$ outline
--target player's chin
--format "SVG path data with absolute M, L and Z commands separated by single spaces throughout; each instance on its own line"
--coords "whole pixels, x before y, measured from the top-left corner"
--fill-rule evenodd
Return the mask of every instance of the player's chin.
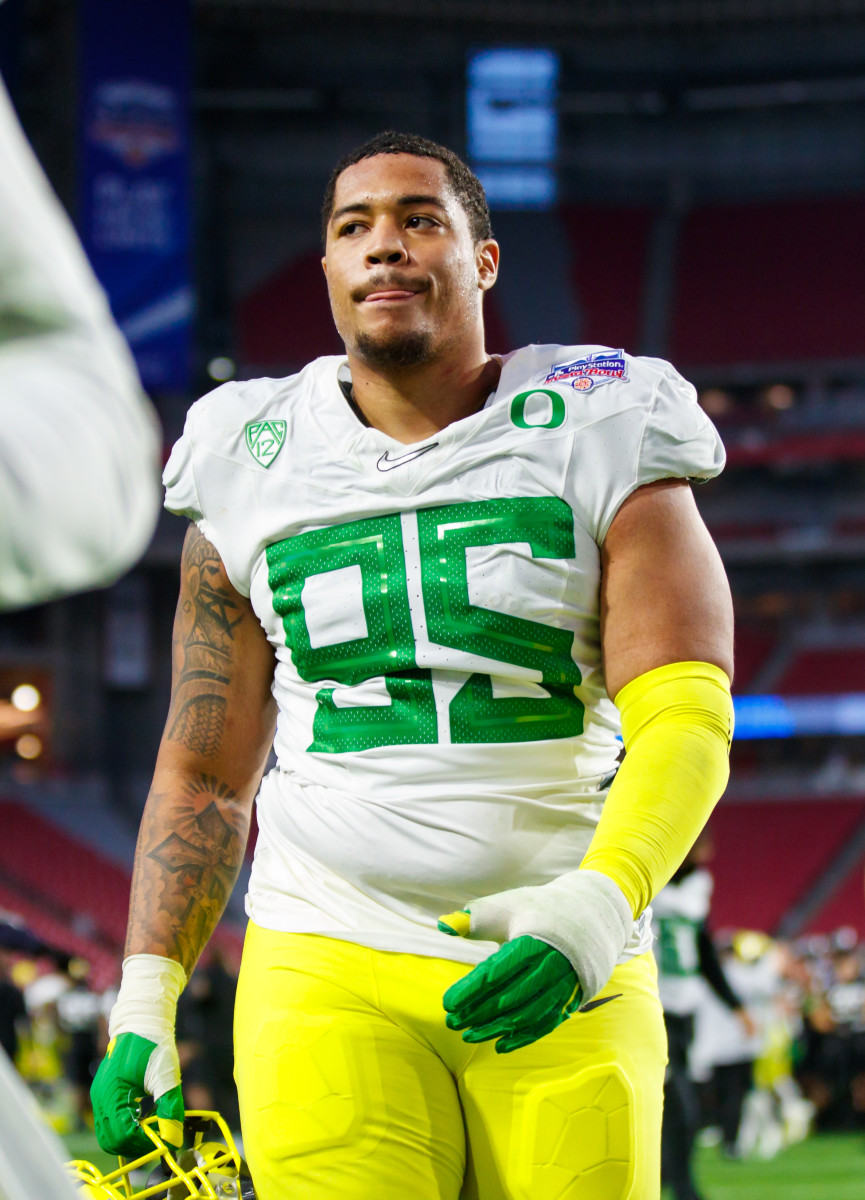
M 359 331 L 355 339 L 355 352 L 371 366 L 383 368 L 404 368 L 424 365 L 433 356 L 433 338 L 430 332 L 424 329 L 388 329 Z

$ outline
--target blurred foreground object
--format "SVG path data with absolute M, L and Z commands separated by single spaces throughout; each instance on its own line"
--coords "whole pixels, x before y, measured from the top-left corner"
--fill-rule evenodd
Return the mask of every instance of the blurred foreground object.
M 69 592 L 109 583 L 132 565 L 145 548 L 155 526 L 159 497 L 158 454 L 161 433 L 154 412 L 142 391 L 132 359 L 74 233 L 22 133 L 5 89 L 0 81 L 0 453 L 0 608 L 9 609 L 44 601 Z M 39 1118 L 33 1099 L 4 1054 L 0 1052 L 0 1197 L 7 1200 L 65 1200 L 75 1194 L 61 1164 L 62 1149 Z
M 133 564 L 146 547 L 155 525 L 159 501 L 159 425 L 138 379 L 134 363 L 71 226 L 22 133 L 4 86 L 0 83 L 0 421 L 0 610 L 38 603 L 69 592 L 110 583 Z
M 63 1146 L 38 1115 L 34 1099 L 4 1054 L 0 1053 L 0 1111 L 3 1115 L 0 1143 L 0 1199 L 9 1200 L 73 1200 L 75 1193 L 62 1167 Z

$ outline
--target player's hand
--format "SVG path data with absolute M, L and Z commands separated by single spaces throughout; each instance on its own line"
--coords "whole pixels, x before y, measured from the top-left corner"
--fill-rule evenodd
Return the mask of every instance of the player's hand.
M 439 929 L 445 933 L 503 943 L 502 948 L 445 993 L 449 1027 L 467 1029 L 463 1040 L 474 1041 L 499 1036 L 504 1040 L 496 1048 L 506 1052 L 530 1043 L 558 1026 L 584 1001 L 590 1001 L 604 987 L 633 930 L 633 917 L 628 902 L 618 885 L 603 873 L 577 869 L 545 885 L 518 888 L 473 900 L 466 909 L 439 918 Z
M 126 1032 L 111 1040 L 106 1055 L 98 1069 L 91 1088 L 91 1096 L 97 1141 L 103 1150 L 129 1158 L 137 1157 L 150 1151 L 154 1144 L 139 1127 L 140 1106 L 146 1093 L 155 1097 L 160 1136 L 167 1142 L 179 1148 L 183 1140 L 184 1104 L 182 1096 L 179 1062 L 173 1036 L 159 1044 L 134 1033 Z
M 160 1134 L 164 1140 L 179 1148 L 183 1141 L 184 1104 L 182 1099 L 180 1070 L 174 1031 L 177 1001 L 186 981 L 185 971 L 179 962 L 156 955 L 138 954 L 124 960 L 121 987 L 109 1019 L 109 1047 L 91 1086 L 95 1133 L 102 1150 L 127 1157 L 137 1157 L 151 1150 L 152 1142 L 139 1127 L 140 1105 L 147 1093 L 155 1099 Z
M 576 973 L 564 955 L 541 940 L 525 935 L 508 942 L 446 991 L 443 999 L 448 1029 L 463 1030 L 463 1041 L 474 1043 L 496 1039 L 496 1053 L 507 1053 L 532 1043 L 553 1030 L 578 1008 L 582 994 Z

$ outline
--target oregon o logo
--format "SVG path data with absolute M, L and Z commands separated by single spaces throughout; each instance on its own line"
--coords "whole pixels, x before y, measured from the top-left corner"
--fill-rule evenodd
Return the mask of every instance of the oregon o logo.
M 565 418 L 565 403 L 563 398 L 558 392 L 548 389 L 534 389 L 517 394 L 513 399 L 511 405 L 511 420 L 518 427 L 524 429 L 542 428 L 553 429 L 561 426 Z M 527 419 L 526 409 L 529 406 L 531 420 Z

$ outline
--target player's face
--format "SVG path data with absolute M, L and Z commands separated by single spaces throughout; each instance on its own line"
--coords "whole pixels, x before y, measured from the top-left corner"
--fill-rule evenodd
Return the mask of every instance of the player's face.
M 328 228 L 324 264 L 335 324 L 348 350 L 379 369 L 417 366 L 436 359 L 466 340 L 467 331 L 480 329 L 482 292 L 496 280 L 497 248 L 494 242 L 473 242 L 466 213 L 448 184 L 444 165 L 436 160 L 400 154 L 375 156 L 347 168 L 337 179 L 333 211 Z

